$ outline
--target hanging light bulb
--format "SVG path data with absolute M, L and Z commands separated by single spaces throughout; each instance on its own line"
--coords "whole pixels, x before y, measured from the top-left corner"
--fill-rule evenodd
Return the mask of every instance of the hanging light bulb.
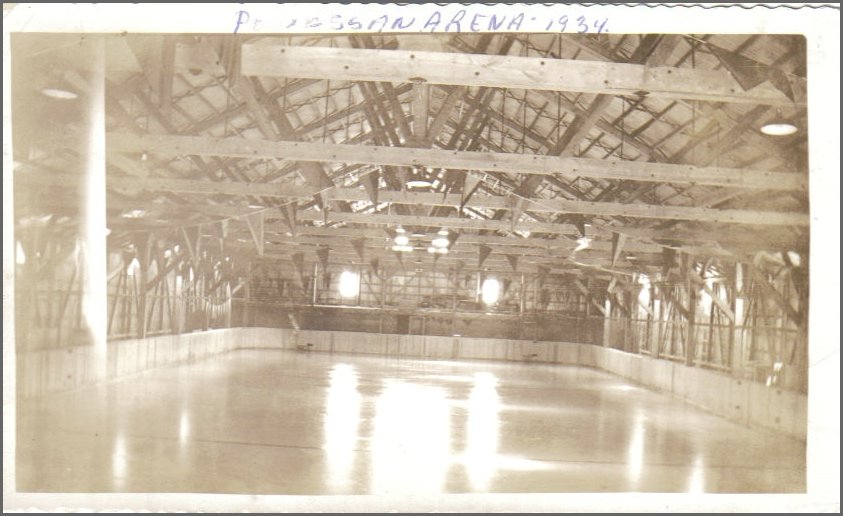
M 777 109 L 776 116 L 771 120 L 762 126 L 760 130 L 764 134 L 771 136 L 786 136 L 794 134 L 798 131 L 797 127 L 783 118 L 780 109 Z
M 41 93 L 46 96 L 54 99 L 63 100 L 73 100 L 78 98 L 78 94 L 68 86 L 62 82 L 53 82 L 41 89 Z
M 432 241 L 432 245 L 439 248 L 444 248 L 448 247 L 449 243 L 450 243 L 448 239 L 445 237 L 438 237 L 433 240 Z
M 431 182 L 427 180 L 417 167 L 413 167 L 412 171 L 412 175 L 410 179 L 406 184 L 408 188 L 428 188 L 431 186 Z
M 591 243 L 591 239 L 587 237 L 581 237 L 577 239 L 577 246 L 574 251 L 579 251 L 589 247 L 590 243 Z

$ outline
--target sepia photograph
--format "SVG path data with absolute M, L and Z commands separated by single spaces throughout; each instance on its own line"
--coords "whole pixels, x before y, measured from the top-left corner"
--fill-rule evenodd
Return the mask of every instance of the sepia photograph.
M 839 7 L 771 13 L 769 25 L 716 26 L 716 13 L 687 10 L 688 30 L 629 21 L 631 7 L 430 4 L 406 5 L 221 4 L 208 10 L 215 21 L 175 29 L 162 4 L 125 6 L 126 19 L 104 5 L 63 5 L 55 29 L 38 28 L 45 11 L 31 4 L 4 4 L 4 74 L 4 487 L 5 509 L 104 508 L 277 511 L 553 511 L 636 508 L 752 511 L 758 507 L 839 511 L 839 277 L 839 206 L 839 161 L 829 162 L 828 143 L 839 141 L 839 99 L 818 102 L 814 87 L 839 92 Z M 785 16 L 837 19 L 834 70 L 812 67 L 819 43 L 799 25 L 780 30 Z M 83 21 L 59 21 L 66 10 Z

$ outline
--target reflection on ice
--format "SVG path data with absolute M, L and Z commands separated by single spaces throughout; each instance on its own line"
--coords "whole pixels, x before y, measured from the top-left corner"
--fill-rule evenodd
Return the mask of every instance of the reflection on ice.
M 499 429 L 499 397 L 496 389 L 497 379 L 491 373 L 474 373 L 474 384 L 468 402 L 468 415 L 465 456 L 465 464 L 469 480 L 474 491 L 489 491 L 490 482 L 495 473 L 496 466 L 495 461 L 498 447 Z
M 627 464 L 628 477 L 632 485 L 637 486 L 638 482 L 640 478 L 643 466 L 645 431 L 645 418 L 642 410 L 636 410 L 632 436 L 629 444 Z
M 180 416 L 179 429 L 179 444 L 183 447 L 188 439 L 190 434 L 190 423 L 188 413 L 183 409 Z
M 687 491 L 690 493 L 705 493 L 705 464 L 702 455 L 697 455 L 694 461 L 689 479 Z
M 114 447 L 111 458 L 112 460 L 112 477 L 114 484 L 117 489 L 122 489 L 126 481 L 128 466 L 128 459 L 124 435 L 118 432 L 115 438 Z
M 331 371 L 324 418 L 324 441 L 323 448 L 326 453 L 327 481 L 332 490 L 339 492 L 347 491 L 350 487 L 355 447 L 357 443 L 360 406 L 360 395 L 357 390 L 358 380 L 357 374 L 353 367 L 347 364 L 336 364 Z
M 373 494 L 439 493 L 443 491 L 450 458 L 450 416 L 444 388 L 419 385 L 403 381 L 387 379 L 377 400 L 371 444 L 372 471 L 370 489 Z

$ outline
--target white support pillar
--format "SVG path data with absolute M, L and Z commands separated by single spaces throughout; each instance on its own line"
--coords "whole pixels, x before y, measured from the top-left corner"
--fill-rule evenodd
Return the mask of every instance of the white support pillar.
M 85 177 L 85 185 L 81 192 L 80 204 L 82 215 L 80 241 L 83 251 L 85 269 L 82 306 L 85 319 L 93 345 L 94 378 L 105 379 L 107 363 L 107 328 L 106 225 L 105 88 L 105 44 L 101 38 L 97 38 L 92 46 L 90 84 L 87 111 L 87 149 Z
M 16 352 L 15 329 L 15 307 L 14 302 L 16 258 L 15 253 L 13 177 L 14 169 L 12 150 L 12 129 L 11 92 L 9 87 L 3 87 L 3 94 L 3 192 L 3 331 L 3 419 L 11 423 L 3 425 L 3 469 L 7 472 L 15 472 L 16 456 L 16 425 L 12 423 L 15 419 L 16 408 Z M 3 85 L 11 84 L 11 62 L 10 31 L 3 30 Z M 15 490 L 13 483 L 4 481 L 3 486 L 4 496 Z

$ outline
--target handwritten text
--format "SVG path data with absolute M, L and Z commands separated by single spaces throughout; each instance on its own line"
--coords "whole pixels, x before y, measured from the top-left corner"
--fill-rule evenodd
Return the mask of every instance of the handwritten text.
M 608 32 L 608 18 L 603 18 L 564 14 L 543 19 L 520 12 L 493 14 L 470 12 L 463 8 L 451 14 L 445 14 L 437 9 L 424 16 L 400 16 L 383 14 L 366 16 L 359 15 L 353 16 L 338 14 L 291 17 L 284 19 L 265 20 L 252 15 L 248 10 L 236 10 L 234 17 L 234 33 L 249 31 L 258 32 L 278 30 L 293 31 L 298 30 L 392 32 L 398 31 L 415 32 L 444 32 L 448 33 L 505 31 L 510 32 L 540 29 L 549 32 L 567 32 L 599 34 Z

